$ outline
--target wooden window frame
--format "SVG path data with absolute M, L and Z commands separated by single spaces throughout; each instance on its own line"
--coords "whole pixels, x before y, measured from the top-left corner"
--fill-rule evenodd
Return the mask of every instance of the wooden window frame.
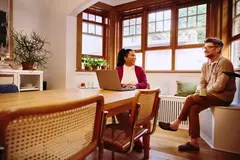
M 87 56 L 92 57 L 103 58 L 107 60 L 108 45 L 107 40 L 108 35 L 107 35 L 109 28 L 109 17 L 107 13 L 101 13 L 94 11 L 90 9 L 86 9 L 86 10 L 82 12 L 77 15 L 77 47 L 76 66 L 76 71 L 85 71 L 82 69 L 82 65 L 83 65 L 81 60 L 83 55 L 82 52 L 82 35 L 84 34 L 89 35 L 87 34 L 89 33 L 83 33 L 82 28 L 83 22 L 85 22 L 89 24 L 100 25 L 101 25 L 103 29 L 102 34 L 102 55 L 100 56 L 96 55 L 84 54 L 85 55 L 89 55 Z M 102 17 L 102 23 L 97 22 L 89 20 L 83 19 L 83 12 L 88 14 L 92 14 L 95 15 L 95 19 L 97 15 L 98 16 Z M 93 34 L 89 34 L 90 35 L 100 36 L 101 35 Z M 107 24 L 106 22 L 106 18 L 108 19 Z
M 139 14 L 143 13 L 142 14 L 142 36 L 141 49 L 139 50 L 135 50 L 136 53 L 142 53 L 142 66 L 145 70 L 145 57 L 146 51 L 156 50 L 167 49 L 172 49 L 172 62 L 171 70 L 148 70 L 145 72 L 152 73 L 157 73 L 161 72 L 166 73 L 184 73 L 188 72 L 193 73 L 198 73 L 201 71 L 199 70 L 185 70 L 183 71 L 175 70 L 175 53 L 177 49 L 192 48 L 198 48 L 203 47 L 204 43 L 200 44 L 196 44 L 178 45 L 177 38 L 178 40 L 178 9 L 180 8 L 189 7 L 197 5 L 205 4 L 207 5 L 206 18 L 206 37 L 208 37 L 209 33 L 208 29 L 210 9 L 208 0 L 202 0 L 198 1 L 192 1 L 187 3 L 181 4 L 177 4 L 175 3 L 163 6 L 163 7 L 157 6 L 159 7 L 149 7 L 147 6 L 142 9 Z M 171 19 L 170 40 L 170 45 L 168 46 L 159 46 L 149 47 L 147 46 L 148 30 L 148 14 L 155 12 L 169 10 L 170 8 L 171 14 Z M 121 23 L 120 24 L 120 40 L 119 45 L 121 49 L 122 47 L 123 33 L 123 20 L 132 16 L 130 12 L 129 15 L 122 11 L 122 14 L 120 14 Z

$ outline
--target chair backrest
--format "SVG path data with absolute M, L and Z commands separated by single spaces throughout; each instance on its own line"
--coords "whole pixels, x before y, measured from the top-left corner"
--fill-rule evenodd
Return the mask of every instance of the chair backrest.
M 83 159 L 97 147 L 99 140 L 98 140 L 101 129 L 103 114 L 103 109 L 104 101 L 103 96 L 99 95 L 77 101 L 48 106 L 44 106 L 37 108 L 29 108 L 18 110 L 13 110 L 10 112 L 4 114 L 0 120 L 1 124 L 0 129 L 0 144 L 4 150 L 4 159 L 29 159 L 33 160 L 46 159 Z
M 141 125 L 145 124 L 151 120 L 155 117 L 155 113 L 157 112 L 159 103 L 159 96 L 160 90 L 158 89 L 154 89 L 152 90 L 139 90 L 139 91 L 135 96 L 133 101 L 132 112 L 131 110 L 130 120 L 130 124 L 133 123 L 134 119 L 134 115 L 136 103 L 140 104 L 140 110 L 138 114 L 136 125 Z

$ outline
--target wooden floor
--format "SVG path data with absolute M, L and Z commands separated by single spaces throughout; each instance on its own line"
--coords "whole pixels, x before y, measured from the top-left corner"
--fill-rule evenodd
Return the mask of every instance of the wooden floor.
M 188 160 L 186 159 L 195 160 L 240 160 L 240 155 L 214 150 L 209 147 L 206 142 L 204 142 L 201 138 L 200 141 L 200 151 L 198 152 L 179 152 L 177 149 L 178 145 L 186 143 L 189 139 L 188 132 L 185 130 L 179 130 L 175 132 L 164 131 L 158 128 L 157 128 L 155 133 L 151 136 L 151 140 L 150 147 L 151 145 L 150 156 L 149 160 Z M 130 153 L 126 155 L 117 153 L 115 153 L 115 160 L 138 160 L 143 159 L 143 153 L 137 153 L 133 151 L 133 152 Z M 104 150 L 104 160 L 111 160 L 111 154 L 108 150 Z M 97 160 L 97 151 L 95 151 L 95 152 L 88 156 L 86 160 Z

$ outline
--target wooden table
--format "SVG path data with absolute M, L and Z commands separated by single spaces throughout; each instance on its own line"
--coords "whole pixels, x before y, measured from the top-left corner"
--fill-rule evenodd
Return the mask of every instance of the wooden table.
M 108 118 L 119 113 L 125 112 L 131 108 L 132 101 L 135 94 L 138 90 L 132 91 L 119 92 L 117 91 L 111 91 L 96 89 L 62 89 L 60 90 L 51 90 L 45 91 L 27 92 L 16 93 L 4 94 L 0 94 L 0 116 L 5 112 L 18 109 L 31 107 L 32 108 L 41 107 L 60 104 L 90 97 L 95 95 L 102 94 L 104 97 L 104 110 L 108 111 Z M 148 157 L 149 153 L 149 146 L 150 136 L 144 138 L 144 150 L 146 158 Z M 149 127 L 149 125 L 146 126 Z

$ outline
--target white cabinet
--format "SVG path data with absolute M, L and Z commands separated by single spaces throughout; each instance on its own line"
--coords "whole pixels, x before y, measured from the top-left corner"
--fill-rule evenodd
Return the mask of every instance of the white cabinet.
M 0 84 L 13 84 L 17 85 L 20 91 L 42 91 L 43 89 L 43 71 L 39 71 L 23 70 L 0 70 Z

